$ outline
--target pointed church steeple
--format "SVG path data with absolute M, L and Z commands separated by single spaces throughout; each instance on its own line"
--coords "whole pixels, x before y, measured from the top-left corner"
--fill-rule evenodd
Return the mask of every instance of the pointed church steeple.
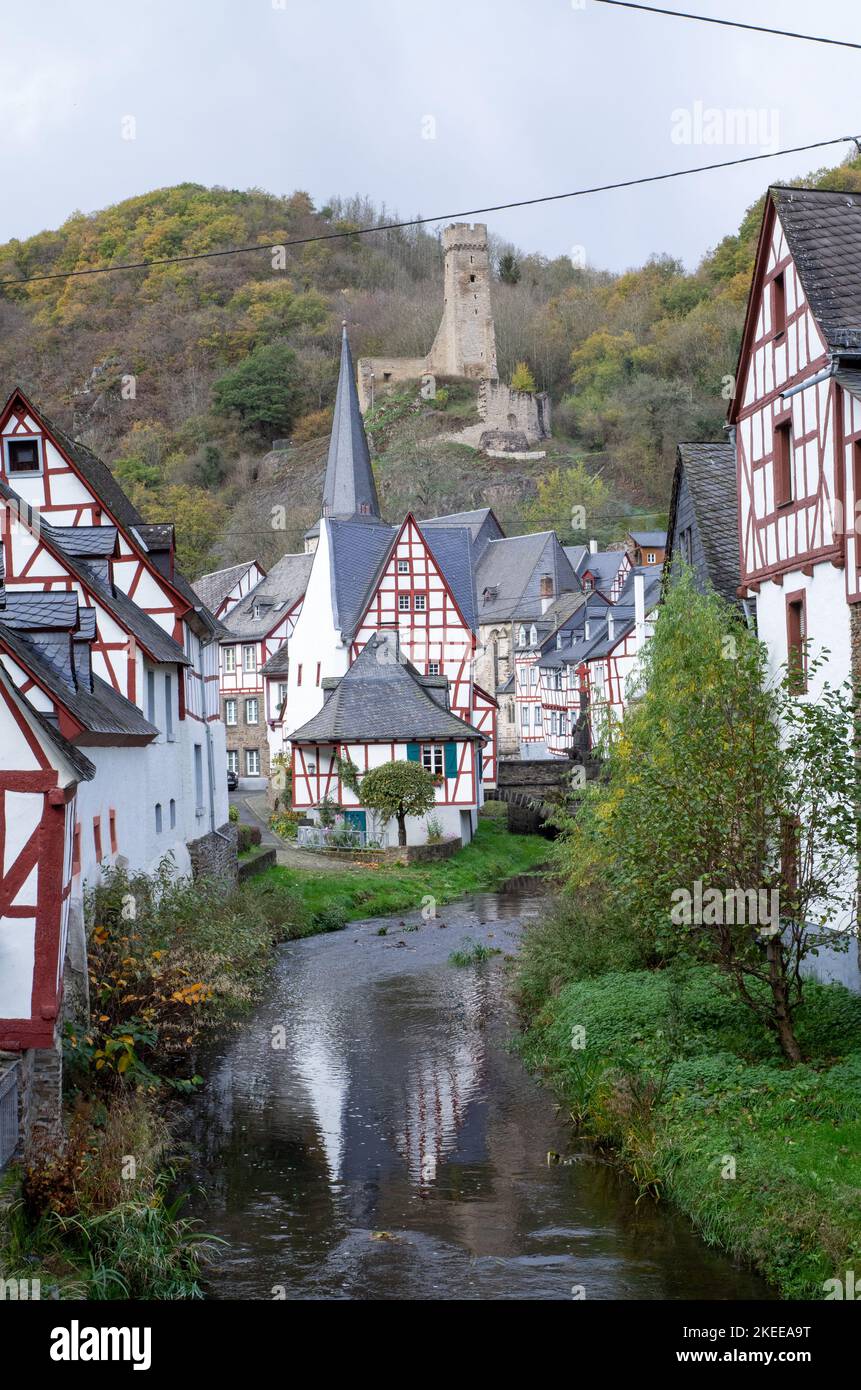
M 371 465 L 370 456 L 359 404 L 347 331 L 344 322 L 342 336 L 340 368 L 323 493 L 323 516 L 346 520 L 380 520 L 379 504 Z

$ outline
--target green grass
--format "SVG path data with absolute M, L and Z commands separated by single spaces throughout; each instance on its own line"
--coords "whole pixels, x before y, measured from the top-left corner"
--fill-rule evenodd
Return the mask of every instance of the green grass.
M 665 971 L 620 971 L 567 985 L 534 1016 L 523 1046 L 528 1060 L 556 1084 L 574 1117 L 591 1136 L 613 1144 L 643 1189 L 665 1195 L 688 1214 L 706 1240 L 753 1264 L 787 1298 L 822 1299 L 824 1281 L 858 1268 L 861 1261 L 861 999 L 839 986 L 807 983 L 797 1031 L 808 1061 L 790 1069 L 772 1039 L 707 966 Z
M 548 858 L 548 843 L 540 837 L 512 835 L 498 819 L 481 819 L 473 842 L 448 859 L 437 862 L 399 866 L 385 864 L 361 869 L 334 864 L 329 872 L 317 869 L 295 870 L 278 866 L 261 875 L 256 883 L 285 885 L 296 891 L 314 923 L 330 927 L 353 920 L 390 914 L 422 906 L 424 898 L 433 897 L 439 905 L 471 892 L 492 889 L 514 875 L 535 872 Z
M 501 952 L 499 948 L 489 948 L 479 942 L 465 942 L 462 947 L 451 952 L 448 959 L 450 964 L 456 967 L 467 967 L 483 963 Z

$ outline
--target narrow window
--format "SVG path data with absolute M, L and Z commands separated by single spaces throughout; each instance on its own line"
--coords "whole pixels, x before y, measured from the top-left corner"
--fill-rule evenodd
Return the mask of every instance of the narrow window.
M 235 726 L 237 722 L 237 703 L 236 699 L 225 699 L 225 722 L 227 726 Z
M 172 684 L 172 677 L 170 673 L 165 673 L 164 681 L 165 695 L 165 729 L 167 741 L 170 742 L 174 741 L 173 705 Z
M 163 816 L 161 803 L 156 803 L 155 808 L 155 830 L 157 834 L 162 833 L 163 825 Z
M 279 712 L 283 707 L 284 703 L 287 698 L 288 684 L 283 682 L 278 684 L 277 704 Z
M 415 611 L 420 612 L 426 611 L 426 593 L 414 593 L 414 605 Z
M 536 705 L 534 708 L 534 728 L 539 731 L 542 729 L 542 709 L 540 705 Z
M 256 670 L 256 647 L 252 644 L 243 646 L 243 668 L 246 673 L 250 673 Z
M 787 596 L 787 663 L 790 688 L 793 694 L 804 694 L 807 689 L 806 649 L 806 613 L 804 592 Z
M 259 705 L 257 697 L 245 700 L 245 716 L 246 724 L 251 725 L 256 725 L 259 721 Z
M 235 672 L 236 666 L 236 648 L 233 646 L 223 647 L 224 665 L 224 670 L 226 674 L 231 674 Z
M 171 798 L 169 804 L 169 822 L 171 830 L 176 828 L 176 803 L 175 799 Z
M 303 668 L 301 662 L 297 666 L 297 686 L 302 686 L 302 676 Z
M 93 828 L 95 852 L 97 862 L 101 862 L 103 854 L 101 831 L 101 820 L 99 816 L 93 817 Z
M 118 846 L 116 828 L 116 811 L 113 809 L 109 809 L 109 836 L 111 853 L 116 855 Z
M 80 824 L 76 824 L 74 829 L 73 840 L 72 863 L 72 876 L 75 877 L 80 873 L 81 867 L 81 833 Z
M 773 283 L 772 308 L 774 333 L 777 338 L 784 336 L 786 328 L 786 302 L 784 274 L 782 272 L 774 277 Z
M 259 751 L 256 749 L 248 749 L 246 752 L 246 773 L 250 776 L 259 776 L 260 772 L 260 764 Z
M 399 611 L 410 611 L 410 594 L 406 593 L 402 593 L 398 595 L 398 607 Z
M 521 724 L 524 731 L 528 730 L 529 724 L 529 710 L 527 705 L 523 705 L 521 708 Z
M 147 720 L 155 726 L 156 720 L 155 671 L 147 671 Z
M 239 771 L 239 755 L 237 750 L 228 750 L 227 755 L 227 765 L 228 771 L 238 773 Z
M 784 506 L 793 501 L 792 453 L 792 429 L 790 420 L 786 420 L 776 425 L 774 431 L 774 449 L 773 454 L 774 466 L 774 501 L 776 507 Z
M 321 678 L 321 664 L 319 661 L 316 665 L 316 686 L 319 687 Z

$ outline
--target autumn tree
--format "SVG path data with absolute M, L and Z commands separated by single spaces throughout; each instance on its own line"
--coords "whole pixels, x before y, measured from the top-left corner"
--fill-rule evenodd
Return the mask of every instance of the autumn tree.
M 530 392 L 534 392 L 536 388 L 534 377 L 528 365 L 524 360 L 517 363 L 511 379 L 511 388 L 517 391 Z

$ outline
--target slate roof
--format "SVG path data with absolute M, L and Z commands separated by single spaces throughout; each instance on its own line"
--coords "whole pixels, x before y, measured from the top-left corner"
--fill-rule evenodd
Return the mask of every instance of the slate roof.
M 329 520 L 330 573 L 335 621 L 345 638 L 352 637 L 366 608 L 373 582 L 384 566 L 394 540 L 400 528 L 386 525 L 378 521 L 372 525 L 355 521 Z
M 47 716 L 35 708 L 19 690 L 0 661 L 0 683 L 5 684 L 12 697 L 26 710 L 27 716 L 39 726 L 49 743 L 53 745 L 71 765 L 79 780 L 91 780 L 97 771 L 90 760 L 61 734 L 59 730 Z
M 358 400 L 351 353 L 345 325 L 342 334 L 340 368 L 323 490 L 323 516 L 367 522 L 379 520 L 380 512 L 367 441 Z
M 289 642 L 285 641 L 278 649 L 263 665 L 260 673 L 268 677 L 279 676 L 287 677 L 289 670 Z
M 847 191 L 831 191 L 773 186 L 770 192 L 811 309 L 830 349 L 861 346 L 861 195 Z
M 584 545 L 578 545 L 574 546 L 563 546 L 564 552 L 575 573 L 579 575 L 590 553 L 588 546 Z
M 111 525 L 100 526 L 72 526 L 62 527 L 49 524 L 43 518 L 42 529 L 62 547 L 65 553 L 83 559 L 111 557 L 116 553 L 118 529 Z
M 580 590 L 577 578 L 554 532 L 541 532 L 518 536 L 501 538 L 488 542 L 477 564 L 475 583 L 478 620 L 481 624 L 514 619 L 532 620 L 541 617 L 542 604 L 537 579 L 543 572 L 553 576 L 555 594 L 568 590 Z
M 482 733 L 444 708 L 429 692 L 427 679 L 400 656 L 396 633 L 378 631 L 368 642 L 345 674 L 338 681 L 326 682 L 325 702 L 321 711 L 291 735 L 293 742 L 385 741 L 416 742 L 432 740 L 487 741 Z M 439 686 L 439 678 L 433 678 L 434 685 Z
M 227 613 L 221 621 L 225 634 L 222 641 L 239 638 L 258 639 L 266 636 L 304 595 L 313 562 L 313 554 L 286 554 L 274 565 L 266 576 Z M 254 617 L 254 608 L 260 604 L 260 617 Z
M 255 561 L 250 560 L 205 575 L 196 580 L 194 586 L 196 592 L 206 607 L 214 612 L 227 597 L 234 586 Z
M 475 570 L 471 532 L 468 527 L 450 527 L 432 526 L 425 532 L 425 523 L 420 523 L 420 528 L 433 557 L 451 589 L 457 604 L 465 621 L 471 630 L 475 632 L 477 625 L 475 587 Z
M 735 445 L 728 441 L 715 442 L 698 441 L 681 443 L 678 447 L 669 514 L 669 541 L 664 572 L 668 576 L 672 568 L 679 499 L 683 473 L 690 494 L 709 581 L 714 589 L 729 602 L 736 602 L 740 576 Z
M 664 548 L 667 541 L 667 532 L 663 530 L 636 530 L 627 532 L 638 547 L 645 548 Z
M 625 550 L 608 550 L 590 553 L 579 571 L 581 578 L 587 571 L 595 576 L 597 590 L 609 594 L 619 569 L 625 558 Z
M 118 738 L 149 743 L 158 733 L 158 729 L 147 721 L 138 708 L 99 677 L 93 676 L 93 690 L 84 689 L 64 678 L 25 635 L 7 625 L 0 614 L 0 645 L 43 686 L 50 696 L 58 700 L 83 726 L 87 733 L 77 737 L 80 744 L 112 743 Z
M 467 527 L 471 535 L 474 558 L 476 563 L 490 540 L 504 538 L 504 532 L 492 508 L 487 507 L 430 518 L 420 523 L 422 529 L 432 527 Z

